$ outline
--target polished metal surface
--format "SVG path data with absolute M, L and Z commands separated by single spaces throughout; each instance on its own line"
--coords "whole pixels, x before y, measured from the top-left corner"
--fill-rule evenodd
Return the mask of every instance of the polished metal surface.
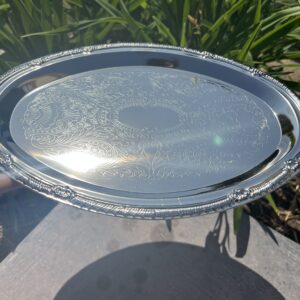
M 289 90 L 273 79 L 258 71 L 214 55 L 175 47 L 137 44 L 114 44 L 73 50 L 37 60 L 19 67 L 0 78 L 0 165 L 4 171 L 23 184 L 54 199 L 89 210 L 115 215 L 143 218 L 168 218 L 201 214 L 225 209 L 251 201 L 278 187 L 297 172 L 300 166 L 299 147 L 299 101 Z

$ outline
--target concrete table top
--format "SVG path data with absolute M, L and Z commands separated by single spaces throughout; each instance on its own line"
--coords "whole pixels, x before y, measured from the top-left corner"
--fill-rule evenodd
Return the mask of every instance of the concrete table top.
M 178 220 L 167 223 L 163 221 L 145 221 L 116 218 L 87 212 L 63 205 L 57 205 L 18 246 L 15 251 L 9 254 L 0 264 L 0 300 L 13 299 L 13 300 L 80 299 L 221 299 L 300 299 L 300 246 L 266 227 L 262 226 L 253 219 L 245 216 L 238 237 L 233 236 L 232 211 L 225 213 Z

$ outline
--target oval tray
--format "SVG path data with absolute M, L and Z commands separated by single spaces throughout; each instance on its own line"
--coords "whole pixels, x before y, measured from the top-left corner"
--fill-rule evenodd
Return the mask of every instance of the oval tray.
M 112 215 L 138 218 L 161 219 L 190 216 L 219 211 L 247 203 L 262 196 L 278 187 L 295 175 L 300 166 L 299 143 L 299 124 L 300 110 L 298 98 L 279 82 L 259 71 L 209 53 L 168 46 L 144 44 L 113 44 L 81 48 L 44 57 L 19 66 L 0 77 L 0 168 L 23 185 L 58 201 L 88 210 Z

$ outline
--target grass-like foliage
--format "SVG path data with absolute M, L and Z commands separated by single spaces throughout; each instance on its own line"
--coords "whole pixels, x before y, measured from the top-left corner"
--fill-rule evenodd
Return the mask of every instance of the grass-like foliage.
M 292 59 L 295 66 L 300 58 L 299 44 L 300 36 L 300 6 L 298 0 L 180 0 L 48 0 L 0 0 L 0 72 L 20 63 L 46 54 L 85 45 L 113 42 L 150 42 L 176 45 L 219 54 L 265 70 L 275 77 L 282 75 L 284 70 L 281 64 L 282 59 Z M 300 89 L 299 84 L 294 82 L 285 82 L 295 89 Z M 280 62 L 273 66 L 268 64 L 275 61 Z

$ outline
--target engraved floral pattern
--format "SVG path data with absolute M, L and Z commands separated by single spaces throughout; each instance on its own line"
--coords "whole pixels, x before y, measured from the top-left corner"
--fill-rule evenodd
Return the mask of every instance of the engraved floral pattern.
M 33 95 L 27 105 L 23 120 L 23 129 L 26 140 L 30 141 L 32 147 L 47 155 L 54 155 L 73 150 L 88 151 L 98 156 L 112 159 L 117 157 L 127 164 L 111 163 L 94 171 L 101 176 L 117 176 L 121 178 L 142 177 L 155 180 L 166 177 L 171 178 L 189 176 L 201 176 L 225 171 L 229 165 L 236 167 L 235 173 L 240 172 L 235 152 L 239 153 L 248 146 L 247 155 L 254 157 L 268 142 L 268 134 L 269 128 L 266 113 L 250 96 L 224 83 L 191 73 L 154 67 L 131 67 L 127 68 L 116 68 L 89 72 L 63 79 Z M 119 113 L 131 107 L 159 107 L 175 112 L 177 124 L 169 128 L 136 128 L 120 121 Z M 250 113 L 251 117 L 246 127 L 242 123 L 244 117 L 249 118 Z M 217 147 L 212 147 L 215 138 Z M 237 131 L 242 138 L 236 138 Z M 219 127 L 215 121 L 217 117 L 219 121 Z M 222 147 L 217 146 L 224 143 Z

